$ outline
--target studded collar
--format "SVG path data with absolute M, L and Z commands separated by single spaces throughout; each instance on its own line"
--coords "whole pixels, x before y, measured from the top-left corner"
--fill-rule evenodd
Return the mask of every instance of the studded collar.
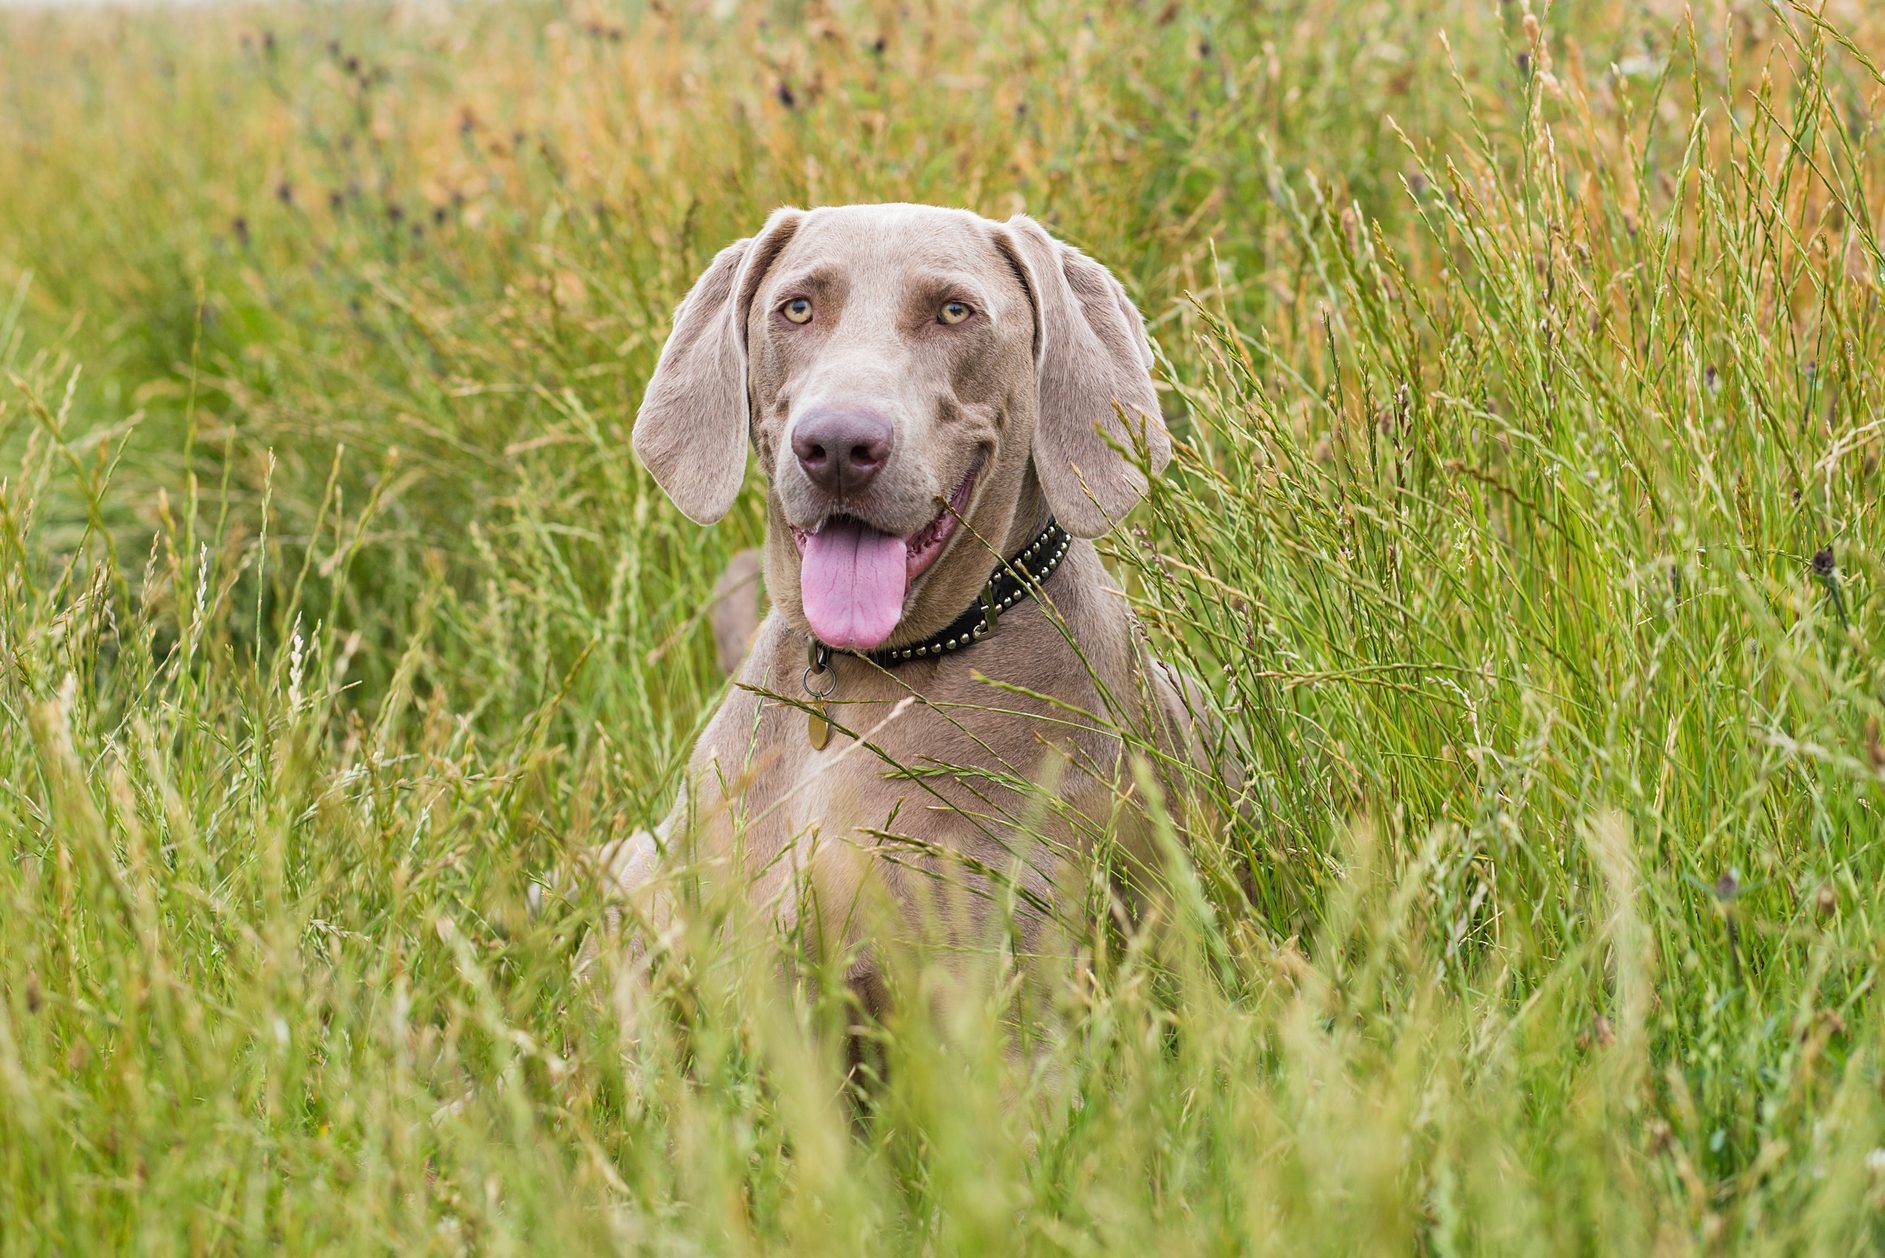
M 962 649 L 994 632 L 1001 614 L 1034 593 L 1057 569 L 1069 549 L 1073 537 L 1050 516 L 1043 530 L 1020 553 L 996 567 L 976 601 L 942 629 L 921 641 L 896 647 L 851 653 L 880 667 L 890 668 L 920 659 L 934 659 Z M 825 672 L 838 650 L 807 635 L 808 677 Z

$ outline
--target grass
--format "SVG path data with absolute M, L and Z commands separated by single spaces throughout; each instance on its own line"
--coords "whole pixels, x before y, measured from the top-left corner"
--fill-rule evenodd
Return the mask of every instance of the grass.
M 1863 3 L 1437 3 L 1030 4 L 279 8 L 0 13 L 0 1252 L 238 1252 L 1864 1252 L 1885 1244 L 1885 846 L 1882 253 L 1884 20 Z M 698 606 L 727 555 L 758 537 L 759 488 L 709 532 L 682 521 L 628 454 L 627 430 L 673 304 L 710 255 L 775 206 L 891 198 L 1028 210 L 1114 266 L 1149 317 L 1180 455 L 1133 528 L 1108 543 L 1157 648 L 1201 677 L 1250 768 L 1239 821 L 1173 867 L 1173 928 L 1107 944 L 1071 996 L 1066 1042 L 1012 1062 L 995 1014 L 900 1018 L 883 1036 L 890 1079 L 868 1113 L 844 1100 L 836 993 L 770 979 L 782 944 L 705 905 L 644 984 L 611 957 L 584 983 L 571 958 L 599 903 L 528 917 L 531 876 L 659 817 L 718 684 Z

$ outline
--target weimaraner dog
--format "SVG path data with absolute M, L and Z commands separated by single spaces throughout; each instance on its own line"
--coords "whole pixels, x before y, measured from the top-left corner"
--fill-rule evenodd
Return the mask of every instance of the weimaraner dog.
M 736 878 L 769 917 L 841 967 L 866 1008 L 879 1012 L 890 992 L 885 956 L 892 939 L 942 941 L 951 964 L 998 936 L 1018 953 L 1070 958 L 1087 926 L 1095 843 L 1115 838 L 1126 861 L 1155 862 L 1141 788 L 1126 749 L 1136 743 L 1165 769 L 1196 759 L 1197 743 L 1175 676 L 1146 656 L 1131 612 L 1091 544 L 1132 510 L 1169 456 L 1142 318 L 1109 271 L 1023 216 L 999 223 L 962 210 L 900 204 L 775 211 L 758 234 L 721 251 L 680 306 L 634 426 L 634 451 L 683 513 L 703 525 L 722 518 L 741 489 L 751 448 L 769 485 L 762 575 L 771 604 L 690 761 L 679 801 L 661 827 L 609 850 L 606 863 L 656 933 L 668 919 L 662 873 L 670 865 Z

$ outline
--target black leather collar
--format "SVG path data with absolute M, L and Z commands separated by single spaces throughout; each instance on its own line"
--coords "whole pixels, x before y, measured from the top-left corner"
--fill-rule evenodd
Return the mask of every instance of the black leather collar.
M 864 652 L 847 652 L 885 669 L 916 660 L 937 658 L 968 646 L 995 631 L 1000 615 L 1035 592 L 1055 571 L 1071 546 L 1072 536 L 1050 516 L 1041 533 L 1016 556 L 996 567 L 976 602 L 936 633 L 916 643 Z M 809 635 L 807 639 L 809 674 L 824 673 L 837 650 Z

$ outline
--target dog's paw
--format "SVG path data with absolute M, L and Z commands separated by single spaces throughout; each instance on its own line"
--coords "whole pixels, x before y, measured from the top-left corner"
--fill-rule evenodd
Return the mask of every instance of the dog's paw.
M 540 920 L 552 901 L 569 899 L 583 889 L 594 887 L 610 899 L 635 899 L 654 878 L 660 851 L 655 833 L 643 830 L 611 842 L 600 848 L 576 854 L 563 865 L 535 878 L 525 892 L 526 905 L 532 920 Z
M 534 881 L 524 894 L 532 919 L 541 920 L 557 901 L 569 902 L 593 893 L 601 901 L 602 911 L 596 928 L 588 931 L 578 948 L 575 969 L 579 976 L 592 970 L 606 949 L 635 962 L 646 958 L 651 944 L 661 941 L 673 917 L 657 879 L 662 851 L 656 832 L 639 831 L 601 847 L 575 854 L 550 873 Z

